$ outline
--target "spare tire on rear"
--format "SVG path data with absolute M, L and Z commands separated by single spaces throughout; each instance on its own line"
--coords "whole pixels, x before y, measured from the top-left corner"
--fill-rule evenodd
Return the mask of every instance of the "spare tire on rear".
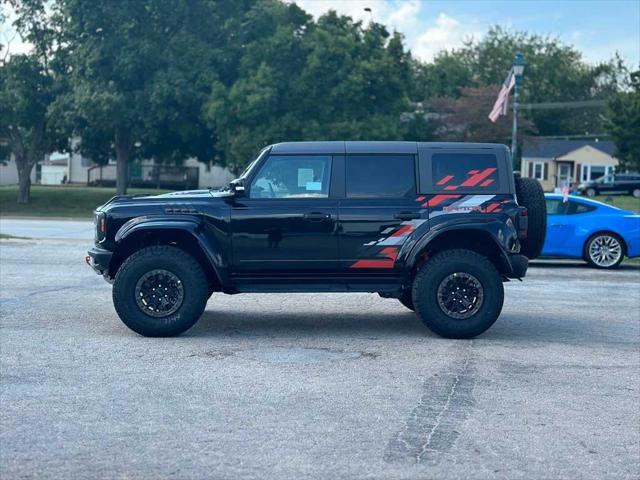
M 521 253 L 531 259 L 535 259 L 540 255 L 545 241 L 546 233 L 547 214 L 543 188 L 539 182 L 532 178 L 527 178 L 515 177 L 516 193 L 518 204 L 527 208 L 528 212 L 528 233 L 527 238 L 521 240 Z

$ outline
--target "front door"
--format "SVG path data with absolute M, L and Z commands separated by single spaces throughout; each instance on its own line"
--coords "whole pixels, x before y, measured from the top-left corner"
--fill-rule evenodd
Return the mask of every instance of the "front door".
M 569 187 L 572 182 L 572 163 L 558 163 L 557 179 L 557 183 L 556 187 L 561 188 L 566 186 Z
M 272 155 L 267 158 L 249 184 L 245 197 L 237 198 L 231 210 L 231 221 L 234 271 L 240 275 L 279 276 L 295 275 L 298 271 L 307 274 L 324 274 L 335 272 L 337 266 L 338 246 L 337 230 L 338 202 L 329 196 L 331 174 L 333 158 L 326 155 Z
M 358 155 L 352 154 L 345 157 L 345 198 L 340 201 L 339 213 L 340 217 L 340 267 L 342 272 L 349 275 L 394 274 L 395 262 L 401 247 L 412 231 L 422 222 L 426 222 L 426 212 L 421 202 L 416 201 L 415 160 L 414 155 Z M 425 217 L 421 219 L 421 209 Z

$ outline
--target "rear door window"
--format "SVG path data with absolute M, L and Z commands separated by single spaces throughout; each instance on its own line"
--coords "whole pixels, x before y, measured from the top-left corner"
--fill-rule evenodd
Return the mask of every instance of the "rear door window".
M 413 155 L 347 155 L 346 160 L 346 198 L 399 198 L 412 197 L 416 195 L 415 178 L 415 161 Z
M 489 153 L 433 153 L 432 158 L 432 188 L 434 192 L 453 192 L 457 190 L 485 190 L 492 191 L 498 189 L 499 183 L 499 175 L 498 162 L 495 154 Z

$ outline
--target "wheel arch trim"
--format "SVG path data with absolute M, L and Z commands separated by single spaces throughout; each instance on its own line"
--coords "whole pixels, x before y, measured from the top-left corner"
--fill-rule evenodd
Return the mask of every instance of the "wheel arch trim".
M 121 246 L 129 239 L 140 233 L 146 232 L 175 231 L 185 232 L 195 240 L 198 245 L 221 286 L 225 287 L 228 283 L 228 266 L 222 254 L 222 250 L 214 235 L 208 234 L 203 227 L 203 219 L 195 215 L 166 216 L 162 215 L 150 215 L 132 218 L 121 226 L 115 236 L 116 245 Z
M 489 221 L 480 219 L 461 219 L 455 223 L 448 222 L 438 225 L 431 229 L 415 240 L 409 245 L 404 256 L 405 267 L 410 273 L 420 260 L 423 253 L 440 238 L 444 235 L 456 232 L 461 233 L 465 231 L 470 231 L 477 232 L 490 237 L 494 246 L 499 250 L 499 257 L 502 264 L 500 270 L 507 274 L 514 273 L 514 268 L 509 257 L 509 253 L 517 254 L 518 251 L 510 251 L 509 243 L 517 240 L 517 232 L 513 226 L 510 229 L 506 222 L 495 219 Z M 452 248 L 462 248 L 459 245 Z

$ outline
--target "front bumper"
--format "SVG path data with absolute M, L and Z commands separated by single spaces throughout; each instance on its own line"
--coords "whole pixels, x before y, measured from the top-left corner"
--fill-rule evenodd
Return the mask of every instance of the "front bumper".
M 109 273 L 108 269 L 113 255 L 113 252 L 104 249 L 99 247 L 93 247 L 87 252 L 88 254 L 86 257 L 86 263 L 97 273 L 104 276 L 107 278 Z

